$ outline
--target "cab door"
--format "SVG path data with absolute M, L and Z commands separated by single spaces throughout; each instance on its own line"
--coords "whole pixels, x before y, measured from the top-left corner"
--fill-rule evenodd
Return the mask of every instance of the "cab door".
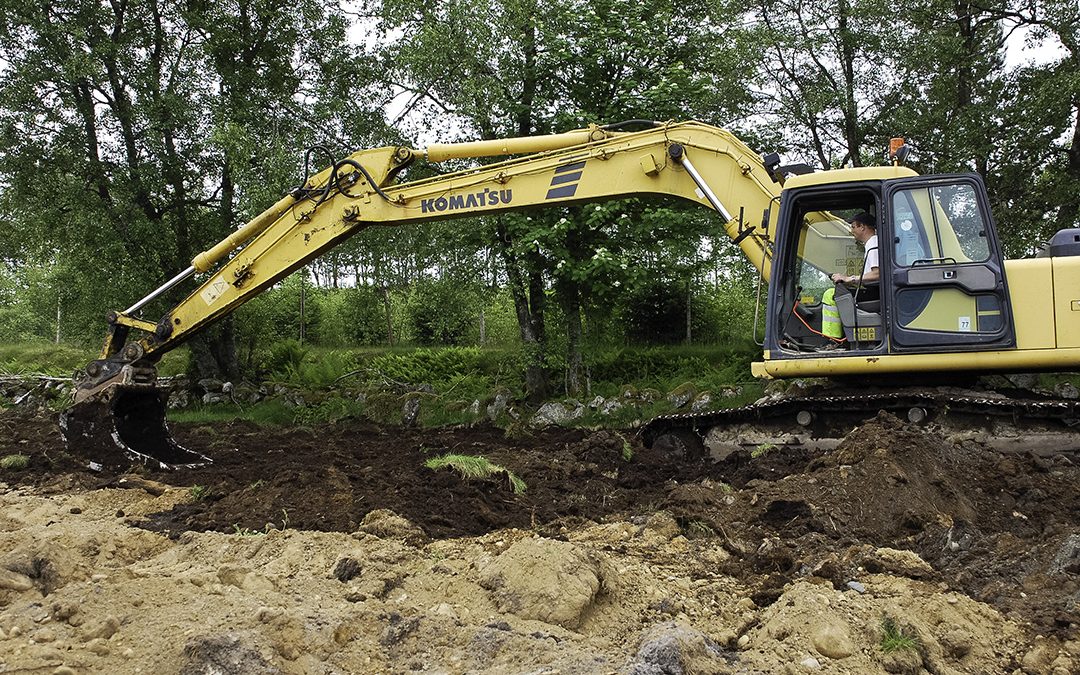
M 1001 250 L 991 218 L 984 185 L 976 174 L 890 180 L 885 186 L 886 226 L 892 245 L 892 264 L 887 292 L 890 296 L 890 352 L 906 352 L 994 350 L 1016 346 Z

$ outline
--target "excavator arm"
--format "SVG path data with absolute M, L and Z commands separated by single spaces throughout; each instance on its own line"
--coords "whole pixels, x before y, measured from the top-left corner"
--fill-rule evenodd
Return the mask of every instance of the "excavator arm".
M 209 460 L 177 446 L 164 426 L 164 395 L 156 386 L 155 363 L 169 350 L 293 272 L 365 228 L 591 202 L 652 194 L 678 197 L 719 211 L 725 231 L 767 279 L 771 246 L 769 218 L 780 192 L 779 163 L 775 155 L 763 159 L 727 131 L 698 122 L 650 123 L 648 130 L 629 132 L 600 126 L 556 135 L 428 146 L 424 151 L 394 146 L 359 151 L 321 171 L 226 239 L 194 258 L 190 267 L 128 309 L 109 315 L 110 328 L 100 357 L 77 375 L 75 405 L 64 414 L 61 424 L 70 445 L 93 446 L 97 456 L 155 461 L 164 466 L 195 465 Z M 397 182 L 398 175 L 413 162 L 517 155 L 518 157 L 417 181 Z M 200 286 L 155 323 L 137 316 L 148 303 L 196 274 L 207 274 Z

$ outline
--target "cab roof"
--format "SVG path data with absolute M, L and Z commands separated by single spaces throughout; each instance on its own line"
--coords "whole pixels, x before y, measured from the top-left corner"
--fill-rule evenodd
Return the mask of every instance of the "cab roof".
M 877 167 L 860 167 L 822 171 L 790 177 L 784 183 L 784 189 L 790 189 L 831 184 L 867 181 L 877 181 L 918 176 L 919 174 L 910 168 L 902 166 L 881 166 Z

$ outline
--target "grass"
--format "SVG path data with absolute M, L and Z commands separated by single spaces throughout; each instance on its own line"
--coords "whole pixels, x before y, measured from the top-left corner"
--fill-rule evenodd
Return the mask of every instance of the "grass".
M 0 459 L 0 468 L 1 468 L 7 471 L 20 471 L 26 469 L 29 465 L 30 458 L 28 456 L 20 454 L 9 454 Z
M 211 423 L 238 420 L 250 421 L 260 425 L 279 426 L 291 425 L 296 423 L 294 409 L 290 408 L 280 399 L 268 399 L 250 406 L 241 406 L 234 404 L 225 404 L 206 406 L 198 406 L 185 409 L 168 411 L 168 421 L 182 423 Z
M 0 344 L 0 374 L 20 375 L 39 374 L 57 377 L 70 377 L 72 373 L 98 358 L 98 352 L 96 348 L 40 341 Z M 186 347 L 182 347 L 165 355 L 158 366 L 159 375 L 169 376 L 183 373 L 187 366 L 188 354 Z M 106 331 L 103 323 L 102 334 Z
M 621 439 L 621 456 L 623 460 L 628 462 L 632 460 L 634 454 L 633 449 L 628 440 L 620 432 L 615 434 Z
M 189 493 L 192 499 L 197 502 L 202 501 L 209 495 L 209 488 L 205 485 L 197 485 L 190 486 Z
M 714 538 L 717 536 L 715 531 L 707 522 L 700 520 L 692 520 L 687 523 L 686 527 L 687 537 L 700 539 L 709 538 Z
M 902 628 L 898 626 L 894 619 L 886 615 L 881 622 L 882 636 L 880 647 L 886 653 L 890 653 L 899 651 L 914 650 L 918 648 L 919 644 L 917 638 L 906 634 Z
M 767 456 L 771 452 L 778 448 L 775 444 L 767 442 L 760 444 L 753 449 L 750 454 L 751 458 L 755 459 Z
M 454 470 L 467 480 L 487 478 L 501 473 L 507 475 L 513 494 L 523 494 L 527 488 L 526 483 L 518 476 L 500 465 L 493 463 L 481 456 L 474 456 L 454 454 L 447 454 L 425 460 L 424 467 L 434 470 L 449 468 Z

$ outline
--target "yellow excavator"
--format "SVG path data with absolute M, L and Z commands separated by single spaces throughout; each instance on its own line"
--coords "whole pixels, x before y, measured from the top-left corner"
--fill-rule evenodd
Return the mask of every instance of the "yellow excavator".
M 758 270 L 767 287 L 762 360 L 753 364 L 753 375 L 763 378 L 854 376 L 870 383 L 925 374 L 1076 370 L 1080 360 L 1080 230 L 1062 230 L 1051 240 L 1046 257 L 1004 261 L 982 179 L 972 174 L 921 176 L 903 164 L 909 147 L 894 142 L 886 166 L 817 171 L 803 165 L 781 166 L 778 154 L 759 155 L 727 131 L 699 122 L 636 121 L 544 136 L 434 145 L 421 149 L 386 147 L 359 151 L 325 168 L 224 240 L 194 258 L 188 268 L 127 309 L 109 314 L 109 330 L 100 357 L 77 374 L 73 406 L 62 415 L 61 426 L 70 447 L 102 465 L 142 460 L 167 467 L 200 465 L 210 460 L 175 443 L 165 425 L 165 395 L 156 385 L 156 361 L 189 337 L 364 228 L 652 195 L 675 196 L 718 212 L 718 223 Z M 648 441 L 661 436 L 701 437 L 710 427 L 732 421 L 790 414 L 809 428 L 825 408 L 906 409 L 913 420 L 940 404 L 985 413 L 1075 419 L 1075 403 L 1061 401 L 1013 402 L 969 397 L 886 392 L 750 407 L 733 412 L 662 416 L 645 427 Z M 836 272 L 861 277 L 866 253 L 852 237 L 850 219 L 865 212 L 877 222 L 879 284 L 873 299 L 861 289 L 837 294 L 835 309 L 822 302 Z M 511 158 L 417 181 L 398 180 L 413 162 L 504 156 Z M 140 311 L 152 301 L 195 275 L 204 275 L 197 289 L 155 322 L 140 318 Z M 842 332 L 824 330 L 823 314 L 839 315 Z

